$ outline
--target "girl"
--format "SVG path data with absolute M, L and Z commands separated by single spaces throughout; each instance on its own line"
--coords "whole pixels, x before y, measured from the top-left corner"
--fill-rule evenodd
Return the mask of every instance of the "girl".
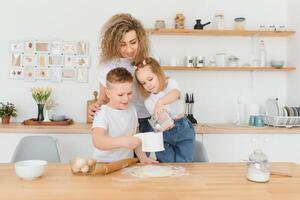
M 138 82 L 138 90 L 141 96 L 144 100 L 144 104 L 149 112 L 157 117 L 164 112 L 168 112 L 175 122 L 175 126 L 170 129 L 163 132 L 165 151 L 160 152 L 156 152 L 157 160 L 161 162 L 192 162 L 194 157 L 195 135 L 194 129 L 190 121 L 184 117 L 183 111 L 180 100 L 181 93 L 175 80 L 170 78 L 167 78 L 162 69 L 156 60 L 149 57 L 147 57 L 140 62 L 137 62 L 135 66 L 136 68 L 135 75 Z

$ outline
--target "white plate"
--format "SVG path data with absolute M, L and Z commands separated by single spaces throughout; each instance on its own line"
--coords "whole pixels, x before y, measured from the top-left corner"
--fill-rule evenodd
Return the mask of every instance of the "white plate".
M 266 102 L 265 106 L 266 114 L 266 115 L 273 116 L 279 116 L 279 108 L 278 101 L 275 99 L 273 99 L 269 98 Z

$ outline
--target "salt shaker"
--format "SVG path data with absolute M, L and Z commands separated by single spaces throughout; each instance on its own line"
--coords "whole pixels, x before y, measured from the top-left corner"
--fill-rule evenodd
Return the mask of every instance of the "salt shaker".
M 251 181 L 258 182 L 268 182 L 270 178 L 270 166 L 266 155 L 260 149 L 256 149 L 249 157 L 249 160 L 247 164 L 247 179 Z

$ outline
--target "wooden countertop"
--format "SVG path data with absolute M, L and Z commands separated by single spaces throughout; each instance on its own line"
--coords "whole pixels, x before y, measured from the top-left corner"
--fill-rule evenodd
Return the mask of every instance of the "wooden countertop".
M 251 134 L 264 133 L 269 134 L 267 133 L 278 134 L 300 134 L 300 128 L 296 127 L 290 128 L 281 128 L 267 127 L 269 126 L 263 127 L 250 127 L 245 125 L 237 126 L 230 124 L 197 124 L 195 127 L 196 132 L 200 134 L 200 133 L 211 134 Z M 71 125 L 65 126 L 37 126 L 23 125 L 20 123 L 11 123 L 7 125 L 0 124 L 0 133 L 50 133 L 57 134 L 61 133 L 80 134 L 90 134 L 91 124 L 81 123 L 75 123 Z
M 11 123 L 7 125 L 0 124 L 0 133 L 55 133 L 61 133 L 80 134 L 90 134 L 91 124 L 81 123 L 76 123 L 75 121 L 75 123 L 71 125 L 61 126 L 44 126 L 28 125 L 24 125 L 20 123 Z
M 147 199 L 179 199 L 183 200 L 198 199 L 203 199 L 207 200 L 214 199 L 242 200 L 247 199 L 281 200 L 300 199 L 300 166 L 292 163 L 271 163 L 272 168 L 288 170 L 293 177 L 273 175 L 268 183 L 254 183 L 246 179 L 246 163 L 193 163 L 181 164 L 169 164 L 169 165 L 185 167 L 187 172 L 191 175 L 176 177 L 152 178 L 138 178 L 123 174 L 119 171 L 105 176 L 77 176 L 72 174 L 68 164 L 49 164 L 48 168 L 43 176 L 33 181 L 25 181 L 18 178 L 15 174 L 13 164 L 0 164 L 0 199 L 6 200 L 23 199 L 51 200 L 56 199 L 60 200 L 91 199 L 120 199 L 124 200 Z

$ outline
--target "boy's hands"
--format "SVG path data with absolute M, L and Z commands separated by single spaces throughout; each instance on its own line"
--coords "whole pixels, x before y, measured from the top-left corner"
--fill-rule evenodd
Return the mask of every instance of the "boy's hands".
M 134 149 L 138 146 L 141 145 L 141 140 L 139 138 L 135 137 L 130 133 L 128 134 L 125 136 L 124 135 L 123 142 L 124 140 L 123 145 L 125 148 L 133 150 Z

